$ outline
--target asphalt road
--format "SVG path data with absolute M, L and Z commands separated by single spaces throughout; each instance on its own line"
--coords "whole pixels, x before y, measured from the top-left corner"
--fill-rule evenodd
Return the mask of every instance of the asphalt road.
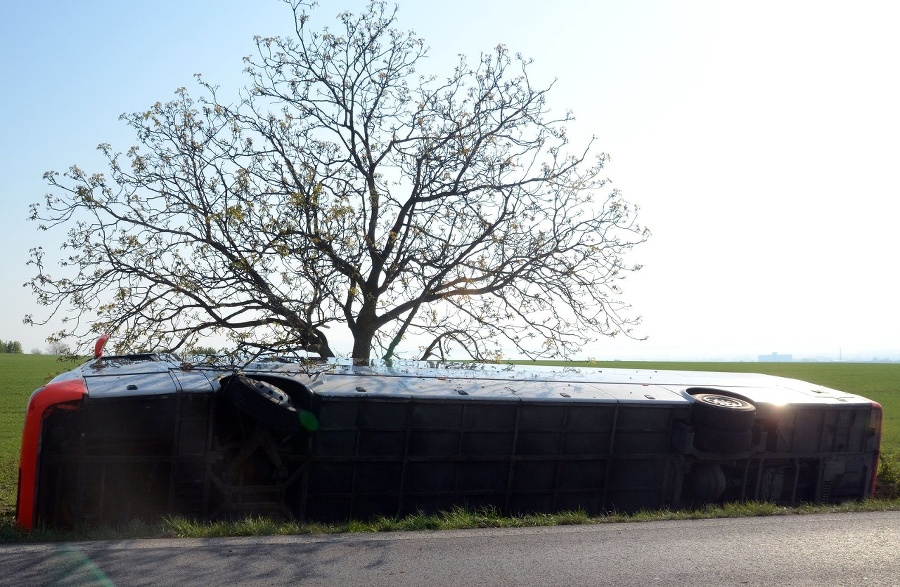
M 792 516 L 517 529 L 253 538 L 106 541 L 57 544 L 0 544 L 0 585 L 114 585 L 121 586 L 242 585 L 498 586 L 665 585 L 811 585 L 900 585 L 900 512 Z

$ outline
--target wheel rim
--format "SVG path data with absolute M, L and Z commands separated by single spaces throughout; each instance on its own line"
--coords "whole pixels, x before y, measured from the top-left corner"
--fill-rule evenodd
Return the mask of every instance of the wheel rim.
M 703 402 L 712 405 L 724 408 L 737 409 L 745 408 L 748 404 L 740 399 L 719 395 L 704 395 L 699 399 Z

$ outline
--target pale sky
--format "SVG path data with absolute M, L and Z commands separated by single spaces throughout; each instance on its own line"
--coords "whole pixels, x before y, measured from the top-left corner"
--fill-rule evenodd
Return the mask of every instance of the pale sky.
M 654 235 L 629 258 L 645 268 L 624 281 L 624 298 L 643 319 L 640 342 L 619 338 L 591 343 L 580 358 L 615 359 L 749 360 L 773 352 L 826 359 L 900 358 L 900 313 L 894 264 L 900 237 L 894 226 L 900 216 L 900 90 L 900 6 L 899 2 L 622 0 L 616 1 L 457 0 L 450 2 L 400 0 L 400 26 L 424 37 L 432 55 L 420 72 L 444 75 L 462 52 L 472 59 L 499 43 L 533 58 L 532 77 L 542 83 L 558 80 L 548 99 L 552 108 L 576 113 L 569 135 L 576 144 L 594 135 L 600 148 L 612 156 L 607 175 L 628 200 L 642 207 L 640 218 Z M 27 220 L 28 206 L 48 191 L 41 174 L 76 164 L 90 172 L 106 171 L 94 147 L 104 141 L 123 152 L 137 141 L 117 116 L 169 99 L 180 85 L 200 95 L 192 75 L 199 72 L 228 92 L 245 85 L 241 57 L 254 51 L 252 36 L 290 33 L 289 8 L 274 0 L 159 0 L 155 2 L 5 0 L 0 25 L 0 47 L 4 53 L 0 99 L 0 186 L 5 212 L 0 238 L 5 268 L 0 297 L 0 340 L 20 340 L 26 351 L 43 347 L 50 330 L 22 326 L 23 315 L 40 310 L 23 284 L 33 273 L 26 263 L 31 246 L 56 247 Z M 333 16 L 343 9 L 360 10 L 361 0 L 325 0 L 316 13 L 317 23 L 335 25 Z

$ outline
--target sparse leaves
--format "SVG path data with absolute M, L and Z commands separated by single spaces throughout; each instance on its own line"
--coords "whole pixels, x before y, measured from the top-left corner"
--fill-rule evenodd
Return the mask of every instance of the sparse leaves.
M 617 298 L 622 276 L 640 267 L 625 264 L 625 253 L 649 236 L 636 222 L 634 208 L 606 186 L 603 170 L 607 155 L 594 153 L 591 143 L 571 153 L 565 128 L 573 115 L 555 116 L 546 103 L 549 88 L 533 88 L 527 74 L 530 61 L 500 45 L 469 65 L 463 57 L 448 77 L 418 77 L 414 71 L 427 52 L 422 40 L 397 28 L 395 10 L 376 0 L 362 14 L 340 13 L 336 29 L 310 30 L 309 3 L 292 2 L 298 35 L 290 38 L 256 37 L 256 54 L 245 59 L 248 84 L 237 104 L 222 102 L 216 87 L 198 77 L 202 96 L 194 99 L 181 87 L 173 100 L 121 118 L 135 131 L 139 145 L 122 154 L 103 144 L 110 172 L 91 176 L 74 166 L 64 175 L 44 175 L 53 192 L 30 210 L 42 227 L 68 229 L 55 278 L 50 276 L 48 252 L 36 247 L 30 257 L 37 274 L 29 283 L 39 302 L 67 320 L 59 337 L 84 343 L 96 333 L 116 330 L 118 346 L 164 350 L 192 348 L 210 331 L 227 332 L 232 345 L 252 352 L 309 349 L 328 357 L 334 353 L 324 332 L 342 322 L 355 340 L 350 355 L 367 359 L 377 346 L 384 357 L 417 347 L 422 355 L 445 357 L 460 353 L 491 360 L 514 352 L 534 356 L 569 356 L 597 336 L 626 332 L 637 322 Z

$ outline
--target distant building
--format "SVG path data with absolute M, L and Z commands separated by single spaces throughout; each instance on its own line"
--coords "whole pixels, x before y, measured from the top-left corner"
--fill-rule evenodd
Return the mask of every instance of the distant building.
M 793 360 L 792 354 L 781 354 L 774 352 L 767 355 L 758 355 L 758 362 L 792 362 Z

